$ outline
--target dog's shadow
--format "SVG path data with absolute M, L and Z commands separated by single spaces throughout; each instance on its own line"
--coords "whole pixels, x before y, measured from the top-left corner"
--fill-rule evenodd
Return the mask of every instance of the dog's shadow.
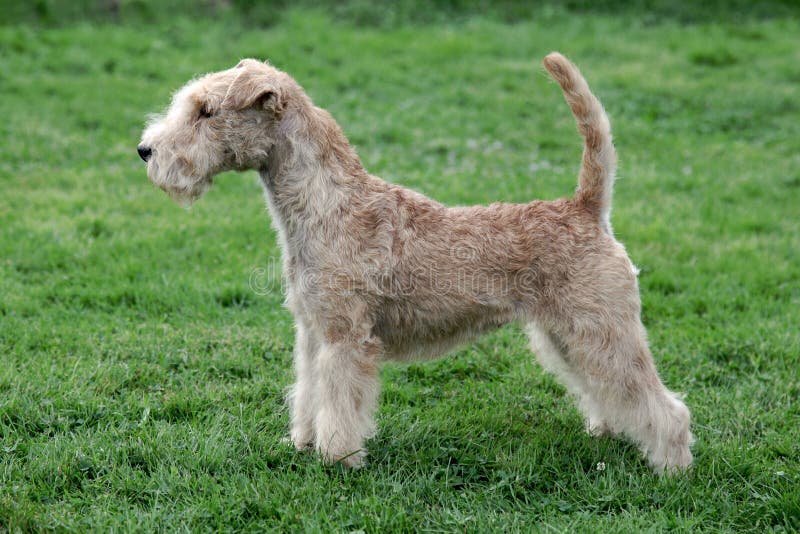
M 513 481 L 524 489 L 548 492 L 573 476 L 582 479 L 604 469 L 606 465 L 647 473 L 647 465 L 633 445 L 611 437 L 593 437 L 584 432 L 580 416 L 575 412 L 549 420 L 546 425 L 539 425 L 523 414 L 517 414 L 523 422 L 510 421 L 504 425 L 494 416 L 455 414 L 449 419 L 417 420 L 412 430 L 402 424 L 379 419 L 380 433 L 366 444 L 369 452 L 367 469 L 385 471 L 389 475 L 404 466 L 410 472 L 424 473 L 454 490 L 472 487 L 493 487 Z
M 585 432 L 581 415 L 563 388 L 551 377 L 540 372 L 502 379 L 506 388 L 500 390 L 485 362 L 477 376 L 467 377 L 461 373 L 471 367 L 467 358 L 456 357 L 456 366 L 448 365 L 458 380 L 450 380 L 438 387 L 423 387 L 424 395 L 414 395 L 413 388 L 387 386 L 378 417 L 379 433 L 366 443 L 369 453 L 365 470 L 373 475 L 384 474 L 390 478 L 404 472 L 410 477 L 422 474 L 436 484 L 453 491 L 507 488 L 510 499 L 519 492 L 549 494 L 565 486 L 585 484 L 587 478 L 602 476 L 607 468 L 612 471 L 650 475 L 649 469 L 636 447 L 624 440 L 612 437 L 594 437 Z M 412 367 L 406 367 L 402 372 L 419 373 Z M 415 376 L 414 382 L 419 385 L 427 380 Z M 538 395 L 526 395 L 525 391 L 537 391 Z

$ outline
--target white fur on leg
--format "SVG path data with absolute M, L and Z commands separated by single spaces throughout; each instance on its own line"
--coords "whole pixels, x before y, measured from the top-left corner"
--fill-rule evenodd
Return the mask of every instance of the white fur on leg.
M 622 430 L 625 435 L 638 444 L 642 452 L 647 458 L 652 468 L 659 473 L 677 473 L 689 467 L 693 461 L 690 447 L 694 440 L 689 428 L 690 414 L 688 408 L 672 393 L 661 386 L 656 390 L 647 392 L 632 406 L 630 400 L 611 402 L 606 406 L 613 410 L 614 426 Z
M 689 410 L 679 398 L 664 387 L 657 376 L 641 325 L 622 331 L 619 336 L 613 335 L 598 336 L 594 334 L 576 338 L 563 342 L 535 323 L 530 321 L 526 328 L 532 347 L 543 367 L 556 375 L 572 395 L 578 398 L 580 408 L 586 418 L 587 431 L 593 435 L 622 433 L 638 444 L 656 472 L 676 472 L 691 466 L 692 456 L 689 448 L 693 440 L 689 427 L 690 417 Z M 573 347 L 572 360 L 564 358 L 569 346 Z
M 678 472 L 689 467 L 693 461 L 690 446 L 695 441 L 689 429 L 690 412 L 677 395 L 665 389 L 659 395 L 648 403 L 650 425 L 645 428 L 640 440 L 645 454 L 654 470 L 660 473 L 665 472 Z
M 689 467 L 693 461 L 690 449 L 693 439 L 690 429 L 690 414 L 686 405 L 658 381 L 648 388 L 648 382 L 654 383 L 644 377 L 637 383 L 642 388 L 633 397 L 614 384 L 598 387 L 591 397 L 598 402 L 594 410 L 602 411 L 609 429 L 615 433 L 622 433 L 638 445 L 654 470 L 659 473 L 667 472 L 672 473 L 679 472 Z
M 289 403 L 291 417 L 290 432 L 290 440 L 299 451 L 308 447 L 314 442 L 313 421 L 316 409 L 315 386 L 316 381 L 314 371 L 315 361 L 319 347 L 311 332 L 298 321 L 294 359 L 294 364 L 296 380 L 289 392 L 287 399 Z
M 379 382 L 377 374 L 376 362 L 371 361 L 363 348 L 346 344 L 323 344 L 319 352 L 316 371 L 317 377 L 317 412 L 314 420 L 315 446 L 320 455 L 328 462 L 341 462 L 349 467 L 360 467 L 366 454 L 363 442 L 368 437 L 374 435 L 375 427 L 373 416 L 377 403 L 379 392 Z
M 580 374 L 574 371 L 565 360 L 561 348 L 557 347 L 551 335 L 535 322 L 528 322 L 526 326 L 526 332 L 529 338 L 531 348 L 537 359 L 545 370 L 555 375 L 560 382 L 565 386 L 570 394 L 578 400 L 578 405 L 585 419 L 585 427 L 588 434 L 595 436 L 600 436 L 614 434 L 590 398 L 587 386 Z

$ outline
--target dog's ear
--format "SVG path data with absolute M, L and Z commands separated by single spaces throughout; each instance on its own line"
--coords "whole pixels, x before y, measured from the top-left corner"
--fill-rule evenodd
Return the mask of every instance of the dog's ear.
M 271 83 L 271 76 L 250 64 L 255 63 L 262 64 L 253 60 L 243 60 L 236 68 L 239 72 L 229 87 L 221 106 L 226 109 L 241 110 L 252 107 L 269 111 L 278 116 L 282 110 L 282 101 L 279 89 Z

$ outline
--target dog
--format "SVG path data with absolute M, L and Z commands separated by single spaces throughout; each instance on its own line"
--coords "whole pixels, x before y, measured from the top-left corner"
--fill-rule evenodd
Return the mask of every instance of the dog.
M 563 56 L 553 52 L 544 58 L 544 68 L 560 85 L 585 142 L 577 190 L 572 198 L 516 204 L 496 203 L 488 206 L 448 207 L 408 189 L 387 183 L 367 172 L 331 114 L 315 106 L 296 80 L 267 63 L 245 58 L 233 68 L 194 79 L 176 93 L 167 111 L 148 123 L 137 149 L 151 182 L 182 203 L 191 204 L 211 186 L 214 175 L 227 170 L 258 170 L 282 251 L 287 306 L 296 321 L 295 380 L 288 397 L 291 414 L 290 440 L 299 450 L 312 446 L 324 460 L 358 468 L 365 460 L 364 440 L 375 434 L 374 413 L 380 396 L 378 371 L 381 360 L 412 360 L 436 357 L 508 322 L 524 326 L 540 364 L 555 375 L 576 399 L 591 434 L 622 434 L 639 446 L 656 472 L 678 472 L 692 463 L 689 409 L 659 379 L 641 321 L 637 271 L 613 233 L 610 216 L 616 157 L 608 117 L 577 68 Z

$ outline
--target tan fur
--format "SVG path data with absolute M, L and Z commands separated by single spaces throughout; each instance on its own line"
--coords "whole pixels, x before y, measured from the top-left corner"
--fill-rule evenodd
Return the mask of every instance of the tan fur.
M 689 411 L 658 379 L 641 322 L 636 272 L 622 245 L 614 239 L 608 217 L 616 156 L 606 115 L 577 69 L 562 56 L 554 53 L 545 58 L 545 67 L 561 85 L 586 142 L 578 189 L 574 199 L 448 208 L 416 192 L 388 183 L 368 174 L 329 113 L 314 106 L 294 79 L 267 64 L 245 59 L 237 67 L 195 80 L 178 92 L 165 115 L 153 121 L 143 134 L 140 154 L 147 154 L 149 179 L 177 199 L 191 203 L 207 189 L 214 175 L 228 169 L 258 169 L 283 252 L 288 307 L 296 318 L 295 383 L 289 396 L 292 415 L 290 438 L 297 447 L 313 446 L 325 459 L 356 467 L 364 461 L 364 439 L 372 435 L 379 388 L 377 368 L 380 359 L 407 360 L 435 357 L 511 321 L 526 325 L 534 351 L 544 366 L 558 376 L 577 399 L 592 433 L 623 433 L 639 445 L 657 471 L 681 469 L 691 465 Z

